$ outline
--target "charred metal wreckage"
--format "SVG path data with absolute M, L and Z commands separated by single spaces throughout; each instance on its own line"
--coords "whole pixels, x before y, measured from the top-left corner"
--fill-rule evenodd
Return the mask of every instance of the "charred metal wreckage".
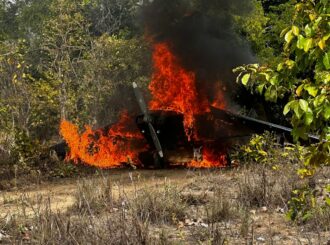
M 270 131 L 276 133 L 281 141 L 292 141 L 291 134 L 292 129 L 287 127 L 275 124 L 213 107 L 212 106 L 210 112 L 199 115 L 196 115 L 196 124 L 194 127 L 195 134 L 198 135 L 198 140 L 188 140 L 183 123 L 183 115 L 172 111 L 150 111 L 144 99 L 142 92 L 135 82 L 133 88 L 141 113 L 136 119 L 136 124 L 138 128 L 143 135 L 148 144 L 148 150 L 140 153 L 139 157 L 144 167 L 163 168 L 173 165 L 181 165 L 186 162 L 194 161 L 199 162 L 203 161 L 203 156 L 202 152 L 205 147 L 212 151 L 216 150 L 224 155 L 226 159 L 227 167 L 231 163 L 227 153 L 231 146 L 237 143 L 242 143 L 247 141 L 251 135 L 263 133 L 265 131 Z M 55 151 L 60 158 L 65 158 L 68 148 L 65 142 L 52 146 L 51 150 Z M 318 136 L 308 135 L 309 141 L 314 142 L 319 140 Z

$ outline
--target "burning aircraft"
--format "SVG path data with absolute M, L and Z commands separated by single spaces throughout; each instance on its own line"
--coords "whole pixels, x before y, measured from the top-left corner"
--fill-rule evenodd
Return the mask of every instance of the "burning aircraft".
M 245 101 L 237 96 L 237 84 L 233 82 L 235 78 L 232 72 L 232 68 L 245 63 L 251 63 L 254 59 L 251 51 L 235 32 L 233 24 L 233 14 L 229 11 L 241 9 L 242 0 L 236 1 L 221 0 L 213 2 L 223 8 L 219 18 L 214 20 L 203 12 L 191 11 L 188 2 L 155 0 L 144 9 L 144 22 L 147 38 L 152 47 L 153 71 L 149 85 L 148 90 L 139 88 L 138 83 L 133 83 L 130 89 L 134 90 L 136 99 L 141 111 L 129 115 L 124 109 L 118 123 L 100 129 L 94 130 L 90 126 L 86 126 L 84 132 L 79 132 L 78 127 L 67 121 L 61 121 L 60 132 L 66 143 L 53 147 L 60 154 L 65 155 L 66 159 L 102 168 L 113 168 L 120 167 L 128 163 L 137 167 L 151 167 L 158 168 L 174 166 L 182 166 L 198 168 L 227 167 L 231 162 L 226 152 L 237 142 L 243 142 L 253 134 L 262 132 L 266 130 L 273 131 L 286 138 L 290 138 L 291 128 L 282 126 L 239 114 L 235 108 L 241 106 L 235 104 L 238 99 L 243 103 L 252 102 L 252 96 Z M 145 100 L 145 93 L 150 93 L 150 100 Z M 66 151 L 64 145 L 68 146 Z
M 140 110 L 140 114 L 136 116 L 130 116 L 127 112 L 123 112 L 118 123 L 94 131 L 87 125 L 83 133 L 79 133 L 78 127 L 67 121 L 62 121 L 60 131 L 68 147 L 66 159 L 84 163 L 102 168 L 113 168 L 120 167 L 128 163 L 137 167 L 145 167 L 160 168 L 174 166 L 182 166 L 199 168 L 225 167 L 230 165 L 230 160 L 227 153 L 232 145 L 245 139 L 255 133 L 261 133 L 266 130 L 274 131 L 288 138 L 292 129 L 230 112 L 226 108 L 226 102 L 220 91 L 214 101 L 210 101 L 198 91 L 196 85 L 195 74 L 181 67 L 179 62 L 166 43 L 155 44 L 153 57 L 154 65 L 154 72 L 149 88 L 152 98 L 147 105 L 142 91 L 134 81 L 132 85 Z

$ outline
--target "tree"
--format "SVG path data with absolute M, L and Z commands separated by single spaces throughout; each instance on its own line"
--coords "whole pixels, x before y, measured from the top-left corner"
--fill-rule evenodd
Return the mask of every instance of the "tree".
M 292 134 L 295 140 L 306 139 L 308 134 L 312 133 L 320 136 L 320 142 L 309 147 L 308 152 L 304 157 L 304 166 L 297 171 L 302 178 L 313 176 L 316 167 L 320 165 L 330 165 L 330 47 L 330 4 L 328 0 L 315 1 L 311 0 L 300 1 L 295 5 L 292 25 L 287 27 L 282 31 L 281 36 L 284 40 L 284 46 L 278 61 L 270 64 L 252 64 L 236 68 L 235 71 L 239 73 L 237 80 L 250 89 L 252 93 L 263 94 L 268 101 L 276 101 L 280 98 L 287 102 L 283 108 L 283 114 L 290 117 L 293 128 Z M 289 203 L 288 217 L 293 220 L 298 219 L 305 221 L 313 215 L 312 209 L 315 205 L 315 192 L 307 186 L 293 192 L 293 196 Z M 323 208 L 330 205 L 330 199 L 326 198 Z M 330 189 L 329 184 L 325 189 L 327 193 Z
M 136 25 L 136 16 L 139 5 L 137 0 L 98 0 L 94 1 L 86 0 L 84 2 L 84 12 L 86 17 L 91 24 L 91 31 L 94 35 L 99 36 L 103 34 L 116 35 L 121 34 L 130 35 L 135 34 L 138 29 Z
M 294 128 L 293 134 L 296 139 L 302 138 L 306 138 L 306 133 L 315 133 L 320 134 L 323 139 L 329 140 L 329 128 L 330 108 L 329 87 L 330 75 L 329 71 L 330 67 L 329 62 L 329 46 L 330 32 L 328 24 L 329 18 L 329 4 L 326 0 L 316 4 L 312 1 L 308 1 L 305 3 L 298 3 L 295 7 L 295 15 L 293 25 L 283 30 L 282 35 L 285 39 L 285 46 L 281 55 L 281 61 L 274 65 L 267 64 L 261 66 L 256 64 L 240 67 L 235 71 L 240 72 L 238 77 L 243 83 L 253 91 L 264 94 L 266 99 L 270 101 L 276 101 L 277 99 L 286 97 L 288 101 L 284 109 L 285 115 L 291 112 L 291 121 Z
M 77 93 L 79 87 L 82 80 L 80 72 L 80 67 L 87 51 L 89 50 L 90 45 L 90 41 L 88 29 L 89 25 L 82 14 L 82 6 L 79 1 L 57 0 L 50 6 L 51 16 L 45 23 L 42 35 L 42 44 L 41 49 L 46 53 L 46 59 L 44 62 L 44 70 L 51 76 L 53 81 L 56 81 L 58 87 L 57 88 L 60 92 L 59 100 L 60 114 L 62 119 L 70 117 L 79 118 L 79 102 L 81 94 Z
M 114 121 L 120 112 L 124 109 L 128 110 L 137 105 L 133 94 L 132 86 L 132 82 L 136 82 L 146 87 L 149 80 L 151 68 L 150 48 L 139 38 L 133 38 L 128 40 L 120 38 L 116 36 L 110 36 L 105 34 L 93 40 L 88 58 L 84 63 L 84 78 L 85 82 L 81 89 L 81 93 L 85 94 L 85 100 L 86 110 L 85 121 L 90 124 L 107 125 Z

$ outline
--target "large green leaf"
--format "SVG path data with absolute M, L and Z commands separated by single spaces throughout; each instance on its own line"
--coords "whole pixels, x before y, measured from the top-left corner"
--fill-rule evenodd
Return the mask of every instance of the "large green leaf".
M 306 100 L 300 99 L 299 102 L 300 107 L 303 111 L 307 112 L 309 107 L 308 102 Z
M 305 41 L 303 45 L 304 45 L 304 51 L 307 52 L 313 47 L 313 39 L 309 38 L 307 39 L 305 39 Z
M 303 114 L 303 112 L 298 101 L 295 102 L 297 103 L 293 103 L 292 106 L 293 109 L 297 118 L 300 119 Z
M 284 106 L 283 114 L 286 115 L 290 112 L 291 108 L 291 106 L 294 102 L 295 104 L 295 101 L 289 101 L 291 102 L 287 103 L 285 107 Z
M 304 91 L 305 89 L 309 94 L 310 95 L 314 97 L 316 97 L 318 93 L 318 88 L 314 86 L 313 86 L 308 85 L 304 87 Z
M 251 74 L 245 74 L 242 78 L 242 84 L 246 86 L 248 83 L 251 76 Z

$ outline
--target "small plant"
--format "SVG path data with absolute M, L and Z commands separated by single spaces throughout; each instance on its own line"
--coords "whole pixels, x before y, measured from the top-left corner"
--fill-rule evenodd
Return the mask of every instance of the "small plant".
M 300 222 L 305 222 L 309 220 L 312 216 L 312 210 L 315 208 L 316 204 L 316 200 L 314 195 L 312 191 L 309 187 L 305 187 L 305 188 L 299 190 L 299 189 L 295 190 L 292 192 L 293 196 L 288 203 L 289 207 L 289 212 L 288 210 L 287 217 L 291 220 Z
M 299 189 L 293 191 L 293 195 L 289 202 L 289 210 L 286 216 L 291 220 L 297 222 L 298 224 L 307 223 L 307 222 L 319 230 L 324 230 L 328 231 L 330 228 L 330 188 L 328 185 L 325 189 L 325 197 L 324 195 L 325 204 L 317 200 L 315 193 L 312 188 L 306 186 L 305 188 Z
M 265 164 L 271 166 L 275 170 L 277 169 L 279 164 L 288 163 L 294 164 L 302 162 L 302 156 L 305 149 L 301 146 L 289 144 L 282 145 L 278 143 L 279 139 L 273 134 L 269 132 L 265 132 L 264 134 L 260 135 L 255 135 L 251 137 L 250 141 L 246 144 L 238 148 L 236 152 L 232 154 L 232 158 L 237 160 L 243 163 L 260 163 Z

